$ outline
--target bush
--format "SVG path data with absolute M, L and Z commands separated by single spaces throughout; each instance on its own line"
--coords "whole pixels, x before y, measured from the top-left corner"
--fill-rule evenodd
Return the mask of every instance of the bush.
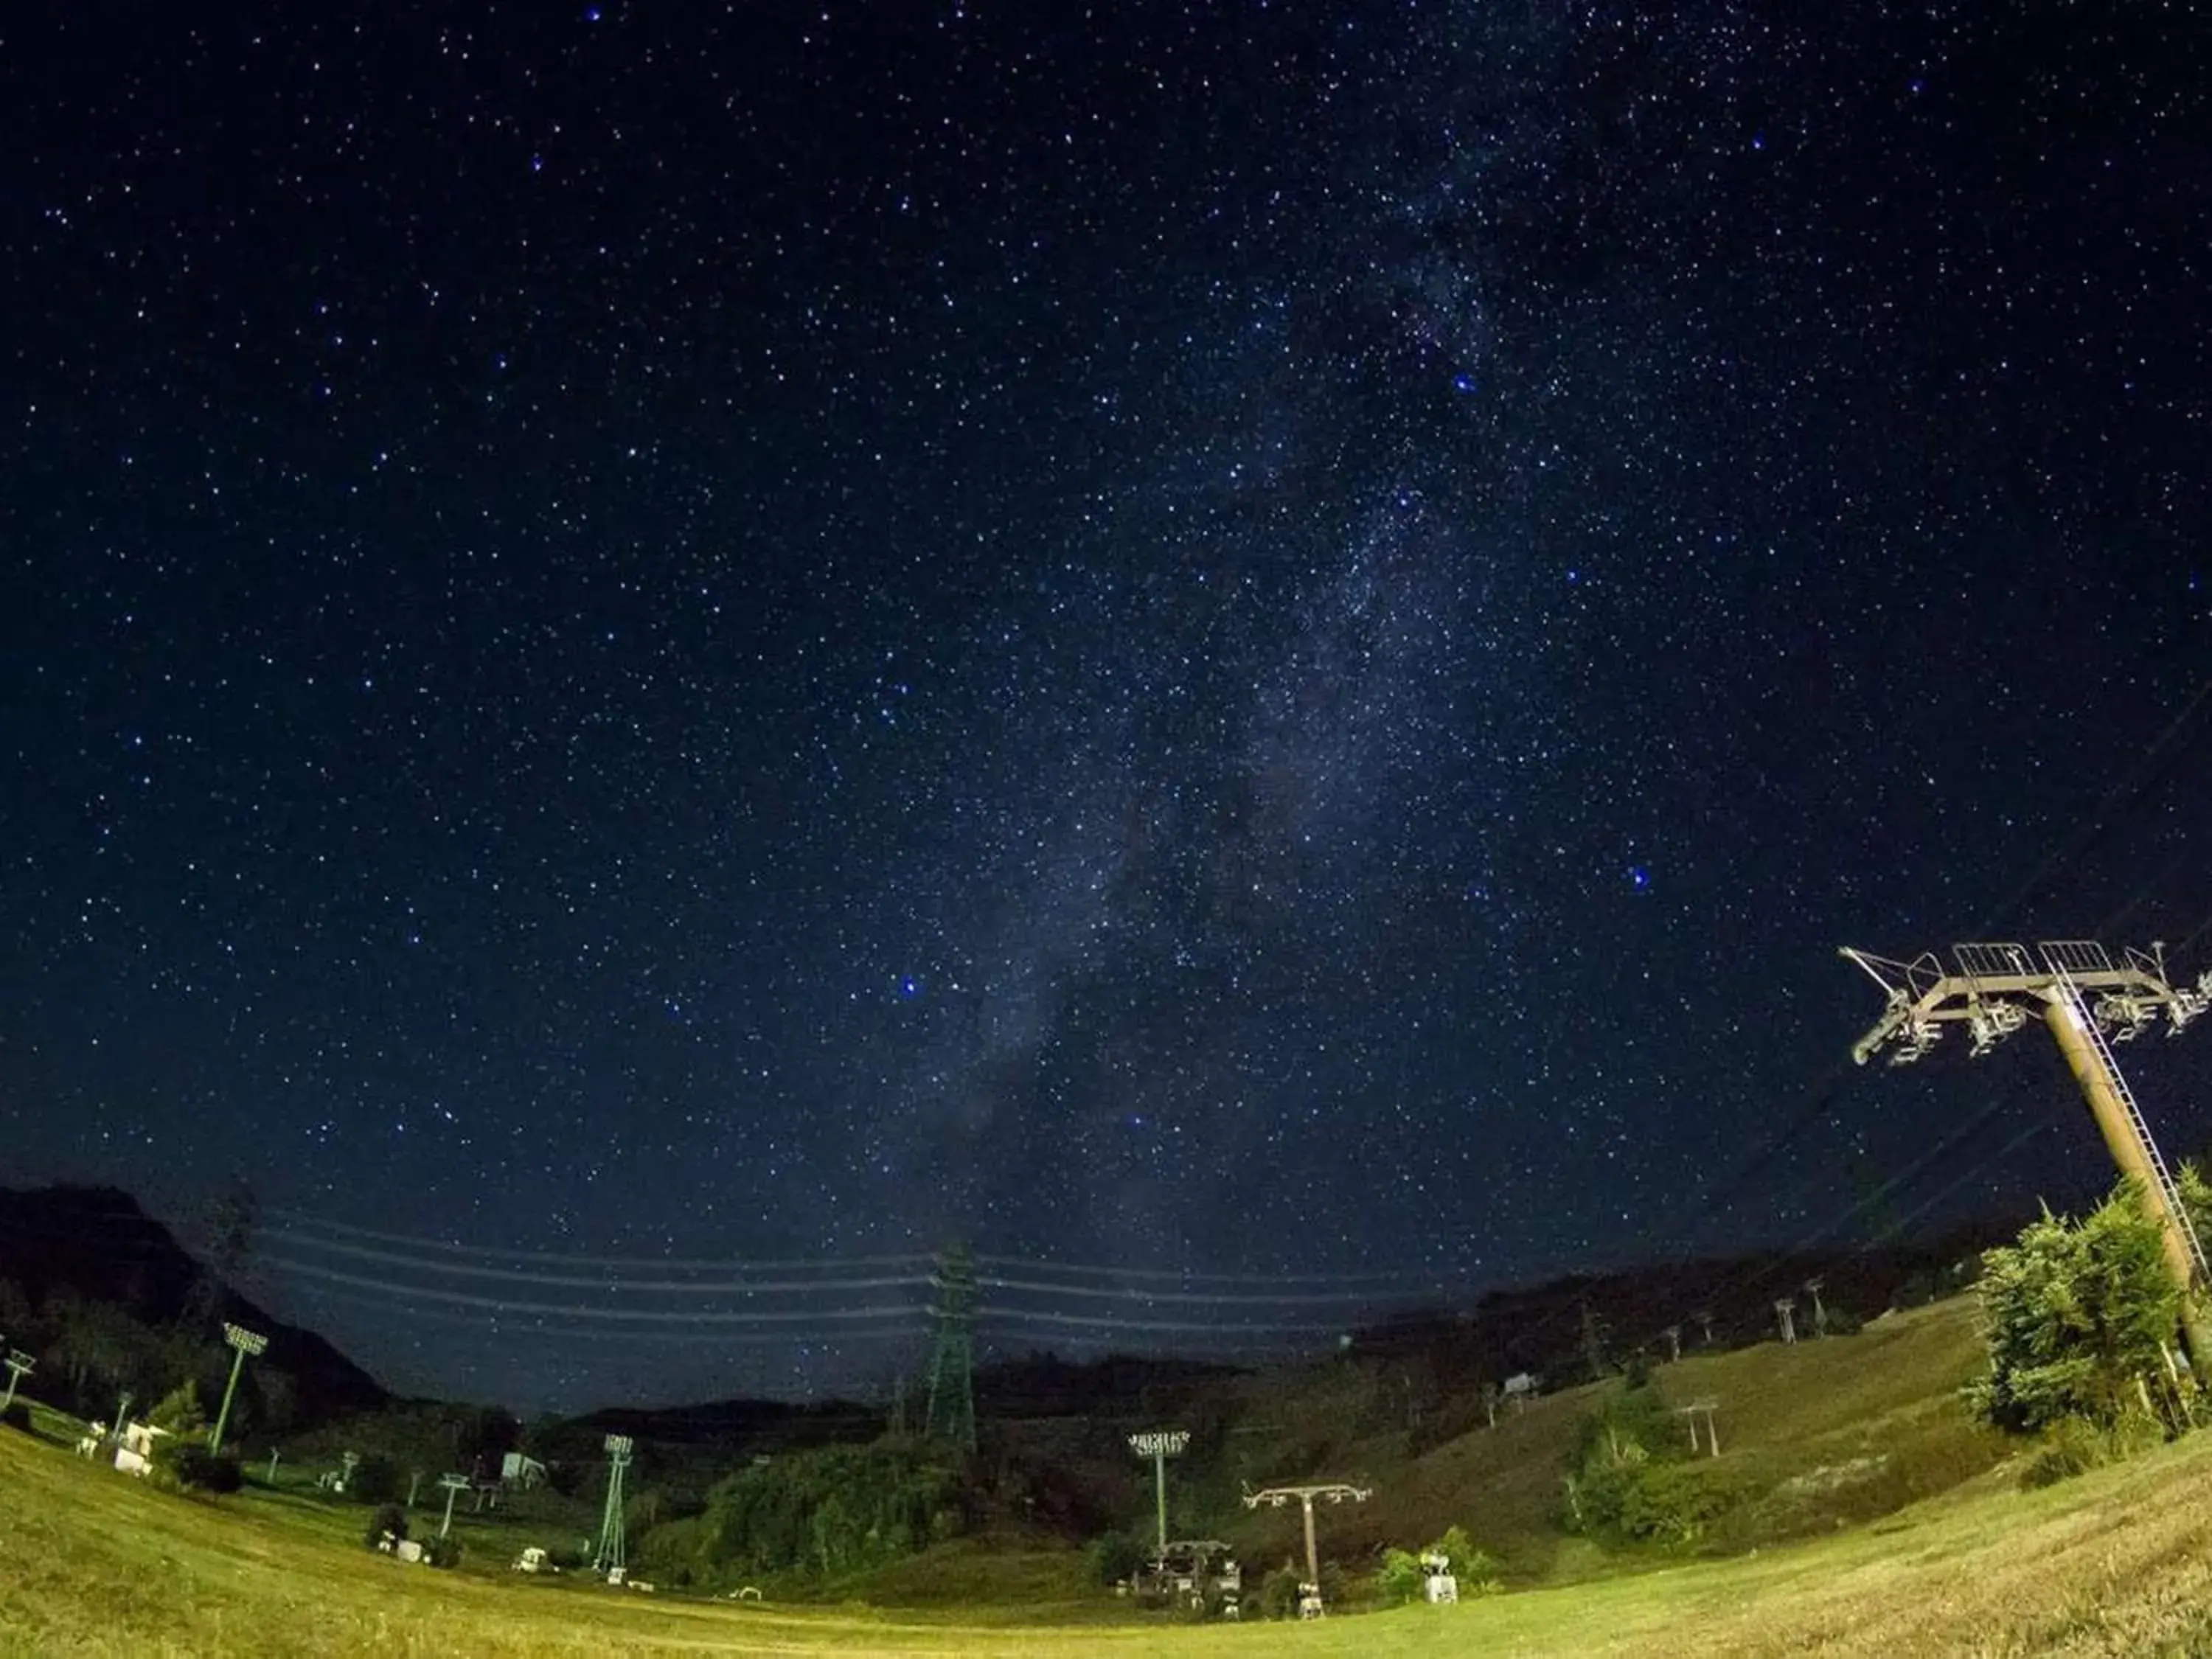
M 1404 1549 L 1389 1548 L 1374 1582 L 1376 1597 L 1389 1605 L 1399 1605 L 1423 1599 L 1425 1594 L 1426 1571 L 1416 1556 Z
M 702 1517 L 692 1516 L 662 1522 L 639 1536 L 632 1553 L 635 1570 L 643 1577 L 681 1587 L 689 1587 L 706 1569 L 701 1553 L 706 1533 Z M 558 1552 L 548 1557 L 551 1563 L 568 1571 L 586 1565 L 583 1552 Z
M 19 1399 L 9 1403 L 4 1412 L 0 1412 L 0 1425 L 14 1428 L 26 1433 L 33 1432 L 30 1406 L 27 1401 Z
M 2137 1408 L 2139 1377 L 2159 1375 L 2179 1318 L 2179 1294 L 2165 1262 L 2159 1230 L 2145 1213 L 2135 1183 L 2125 1181 L 2106 1203 L 2079 1224 L 2046 1215 L 2023 1230 L 2015 1246 L 1987 1252 L 1981 1294 L 1990 1367 L 1990 1375 L 1968 1389 L 1968 1399 L 1981 1417 L 1998 1427 L 2021 1433 L 2053 1426 L 2071 1416 L 2108 1428 Z
M 460 1540 L 449 1534 L 423 1540 L 423 1559 L 429 1566 L 449 1569 L 458 1566 L 462 1556 L 462 1547 Z
M 2163 1427 L 2138 1412 L 2124 1416 L 2110 1427 L 2101 1427 L 2075 1416 L 2062 1419 L 2048 1431 L 2043 1445 L 2023 1470 L 2020 1484 L 2027 1490 L 2045 1487 L 2149 1449 L 2164 1440 Z
M 1293 1618 L 1297 1616 L 1301 1575 L 1296 1568 L 1287 1565 L 1268 1572 L 1262 1580 L 1260 1594 L 1261 1610 L 1269 1619 Z
M 1654 1389 L 1628 1389 L 1612 1395 L 1582 1425 L 1565 1480 L 1568 1530 L 1615 1542 L 1692 1543 L 1733 1505 L 1738 1492 L 1732 1479 L 1709 1462 L 1686 1462 L 1670 1415 Z
M 370 1453 L 362 1457 L 347 1482 L 347 1496 L 356 1501 L 374 1505 L 395 1504 L 403 1490 L 398 1462 L 386 1454 Z
M 236 1492 L 243 1484 L 242 1470 L 237 1459 L 215 1453 L 198 1444 L 187 1444 L 179 1448 L 170 1460 L 172 1471 L 179 1487 L 217 1493 Z
M 1649 1541 L 1682 1544 L 1694 1542 L 1729 1508 L 1734 1494 L 1727 1482 L 1701 1464 L 1651 1462 L 1644 1464 L 1623 1487 L 1617 1522 L 1619 1530 L 1627 1537 Z
M 872 1447 L 842 1446 L 794 1453 L 743 1471 L 713 1488 L 701 1529 L 700 1560 L 702 1571 L 751 1577 L 787 1571 L 832 1577 L 882 1565 L 960 1534 L 963 1525 L 958 1483 L 953 1470 L 920 1449 L 881 1443 Z
M 363 1536 L 364 1546 L 372 1549 L 379 1549 L 387 1532 L 396 1542 L 407 1538 L 409 1523 L 404 1511 L 396 1504 L 387 1502 L 375 1510 Z
M 207 1421 L 200 1404 L 197 1382 L 189 1379 L 176 1387 L 154 1407 L 147 1419 L 149 1424 L 182 1437 L 204 1432 Z
M 1428 1553 L 1445 1556 L 1462 1597 L 1494 1594 L 1503 1589 L 1498 1578 L 1499 1563 L 1476 1546 L 1463 1528 L 1455 1524 L 1429 1547 Z
M 1085 1561 L 1088 1576 L 1097 1584 L 1107 1587 L 1130 1578 L 1148 1558 L 1146 1551 L 1135 1537 L 1126 1532 L 1114 1532 L 1094 1540 L 1086 1550 Z

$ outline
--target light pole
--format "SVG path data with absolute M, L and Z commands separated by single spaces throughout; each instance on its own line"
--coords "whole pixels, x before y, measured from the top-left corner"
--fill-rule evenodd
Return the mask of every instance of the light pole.
M 226 1343 L 234 1350 L 234 1359 L 218 1416 L 210 1431 L 209 1447 L 210 1454 L 219 1453 L 224 1431 L 244 1360 L 250 1355 L 258 1357 L 266 1350 L 268 1338 L 227 1322 L 223 1327 Z
M 599 1541 L 592 1570 L 605 1576 L 611 1583 L 621 1584 L 626 1574 L 626 1544 L 623 1509 L 624 1477 L 634 1454 L 635 1439 L 628 1435 L 609 1434 L 602 1443 L 610 1458 L 609 1482 Z
M 1186 1449 L 1190 1436 L 1187 1430 L 1144 1431 L 1127 1436 L 1127 1443 L 1138 1457 L 1152 1459 L 1155 1472 L 1158 1549 L 1164 1557 L 1167 1537 L 1164 1498 L 1164 1459 L 1180 1455 Z

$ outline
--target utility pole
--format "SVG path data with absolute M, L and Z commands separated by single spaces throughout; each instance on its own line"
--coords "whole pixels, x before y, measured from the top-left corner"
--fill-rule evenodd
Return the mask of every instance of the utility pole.
M 1273 1487 L 1243 1493 L 1243 1500 L 1247 1509 L 1255 1509 L 1263 1503 L 1279 1509 L 1295 1498 L 1302 1504 L 1307 1579 L 1301 1590 L 1310 1595 L 1316 1616 L 1321 1610 L 1318 1565 L 1313 1504 L 1318 1498 L 1333 1504 L 1367 1501 L 1373 1491 L 1342 1482 L 1325 1482 Z
M 1795 1303 L 1792 1298 L 1784 1297 L 1774 1301 L 1773 1307 L 1778 1318 L 1780 1338 L 1784 1345 L 1793 1345 L 1796 1340 L 1793 1319 Z
M 438 1485 L 447 1492 L 446 1504 L 439 1536 L 442 1539 L 449 1534 L 455 1498 L 459 1491 L 468 1489 L 471 1483 L 469 1477 L 453 1473 L 449 1473 L 441 1476 Z
M 9 1373 L 4 1397 L 0 1399 L 0 1412 L 3 1412 L 13 1405 L 20 1378 L 35 1368 L 35 1358 L 22 1351 L 10 1349 L 3 1364 Z
M 939 1296 L 932 1314 L 936 1328 L 924 1429 L 924 1438 L 944 1438 L 957 1449 L 973 1455 L 977 1448 L 977 1437 L 973 1393 L 973 1321 L 976 1289 L 973 1259 L 964 1246 L 956 1245 L 945 1251 L 931 1281 Z
M 222 1441 L 243 1364 L 249 1355 L 258 1357 L 266 1350 L 268 1337 L 226 1322 L 223 1327 L 226 1343 L 235 1351 L 218 1417 L 210 1433 L 209 1448 L 210 1454 L 220 1453 Z
M 2212 1005 L 2212 970 L 2191 987 L 2176 988 L 2166 977 L 2162 945 L 2125 949 L 2118 961 L 2097 940 L 2041 941 L 2033 950 L 2020 943 L 1962 943 L 1953 945 L 1954 972 L 1931 951 L 1903 963 L 1847 947 L 1840 952 L 1881 986 L 1887 999 L 1883 1015 L 1852 1048 L 1853 1059 L 1862 1066 L 1886 1048 L 1892 1066 L 1916 1063 L 1936 1045 L 1948 1024 L 1966 1024 L 1977 1058 L 2039 1016 L 2060 1048 L 2119 1170 L 2136 1181 L 2146 1211 L 2159 1230 L 2168 1268 L 2182 1293 L 2180 1322 L 2197 1375 L 2212 1376 L 2212 1332 L 2191 1291 L 2212 1280 L 2204 1252 L 2142 1113 L 2113 1057 L 2111 1042 L 2133 1041 L 2165 1015 L 2168 1036 L 2178 1035 Z
M 1150 1458 L 1155 1471 L 1158 1548 L 1164 1558 L 1167 1539 L 1164 1468 L 1165 1458 L 1180 1455 L 1186 1449 L 1191 1435 L 1186 1430 L 1143 1431 L 1127 1436 L 1127 1443 L 1139 1458 Z
M 624 1534 L 623 1503 L 624 1476 L 634 1454 L 634 1438 L 629 1435 L 609 1434 L 603 1443 L 610 1459 L 609 1481 L 600 1532 L 592 1571 L 605 1576 L 611 1583 L 622 1583 L 626 1570 L 626 1541 Z

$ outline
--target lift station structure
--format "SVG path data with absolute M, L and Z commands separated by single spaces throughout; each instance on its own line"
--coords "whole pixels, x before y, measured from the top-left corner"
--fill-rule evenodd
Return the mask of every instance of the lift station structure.
M 1924 1059 L 1952 1024 L 1964 1024 L 1977 1058 L 2039 1017 L 2055 1038 L 2091 1110 L 2117 1167 L 2135 1181 L 2160 1235 L 2165 1259 L 2182 1291 L 2183 1328 L 2197 1374 L 2212 1377 L 2212 1335 L 2190 1292 L 2212 1286 L 2212 1272 L 2171 1171 L 2114 1057 L 2112 1043 L 2132 1041 L 2162 1022 L 2167 1036 L 2177 1036 L 2212 1005 L 2212 969 L 2191 986 L 2176 987 L 2167 976 L 2162 946 L 2125 949 L 2118 959 L 2094 939 L 2037 943 L 1962 943 L 1953 945 L 1949 969 L 1931 951 L 1909 962 L 1894 962 L 1847 946 L 1840 952 L 1881 985 L 1887 1001 L 1881 1017 L 1852 1047 L 1853 1060 L 1863 1066 L 1885 1049 L 1892 1066 Z

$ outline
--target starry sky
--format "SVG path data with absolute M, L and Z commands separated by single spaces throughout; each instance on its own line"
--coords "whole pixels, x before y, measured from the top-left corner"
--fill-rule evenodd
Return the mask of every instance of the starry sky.
M 94 1 L 0 20 L 0 1178 L 112 1181 L 180 1218 L 237 1170 L 270 1208 L 257 1286 L 398 1383 L 544 1401 L 837 1385 L 886 1366 L 826 1310 L 926 1301 L 915 1260 L 953 1237 L 1044 1285 L 1010 1345 L 1204 1346 L 1215 1292 L 1277 1326 L 1348 1318 L 1371 1299 L 1945 1217 L 2096 1190 L 2103 1154 L 2046 1053 L 1838 1077 L 1879 999 L 1833 952 L 2104 933 L 2212 963 L 2212 473 L 2210 52 L 2179 9 L 2062 5 L 1004 3 L 171 6 Z M 2145 1054 L 2146 1103 L 2182 1150 L 2212 1142 L 2204 1036 Z M 742 1297 L 719 1337 L 684 1298 L 768 1263 L 771 1280 L 848 1287 Z M 1965 1123 L 1995 1121 L 1917 1171 L 1929 1123 Z

